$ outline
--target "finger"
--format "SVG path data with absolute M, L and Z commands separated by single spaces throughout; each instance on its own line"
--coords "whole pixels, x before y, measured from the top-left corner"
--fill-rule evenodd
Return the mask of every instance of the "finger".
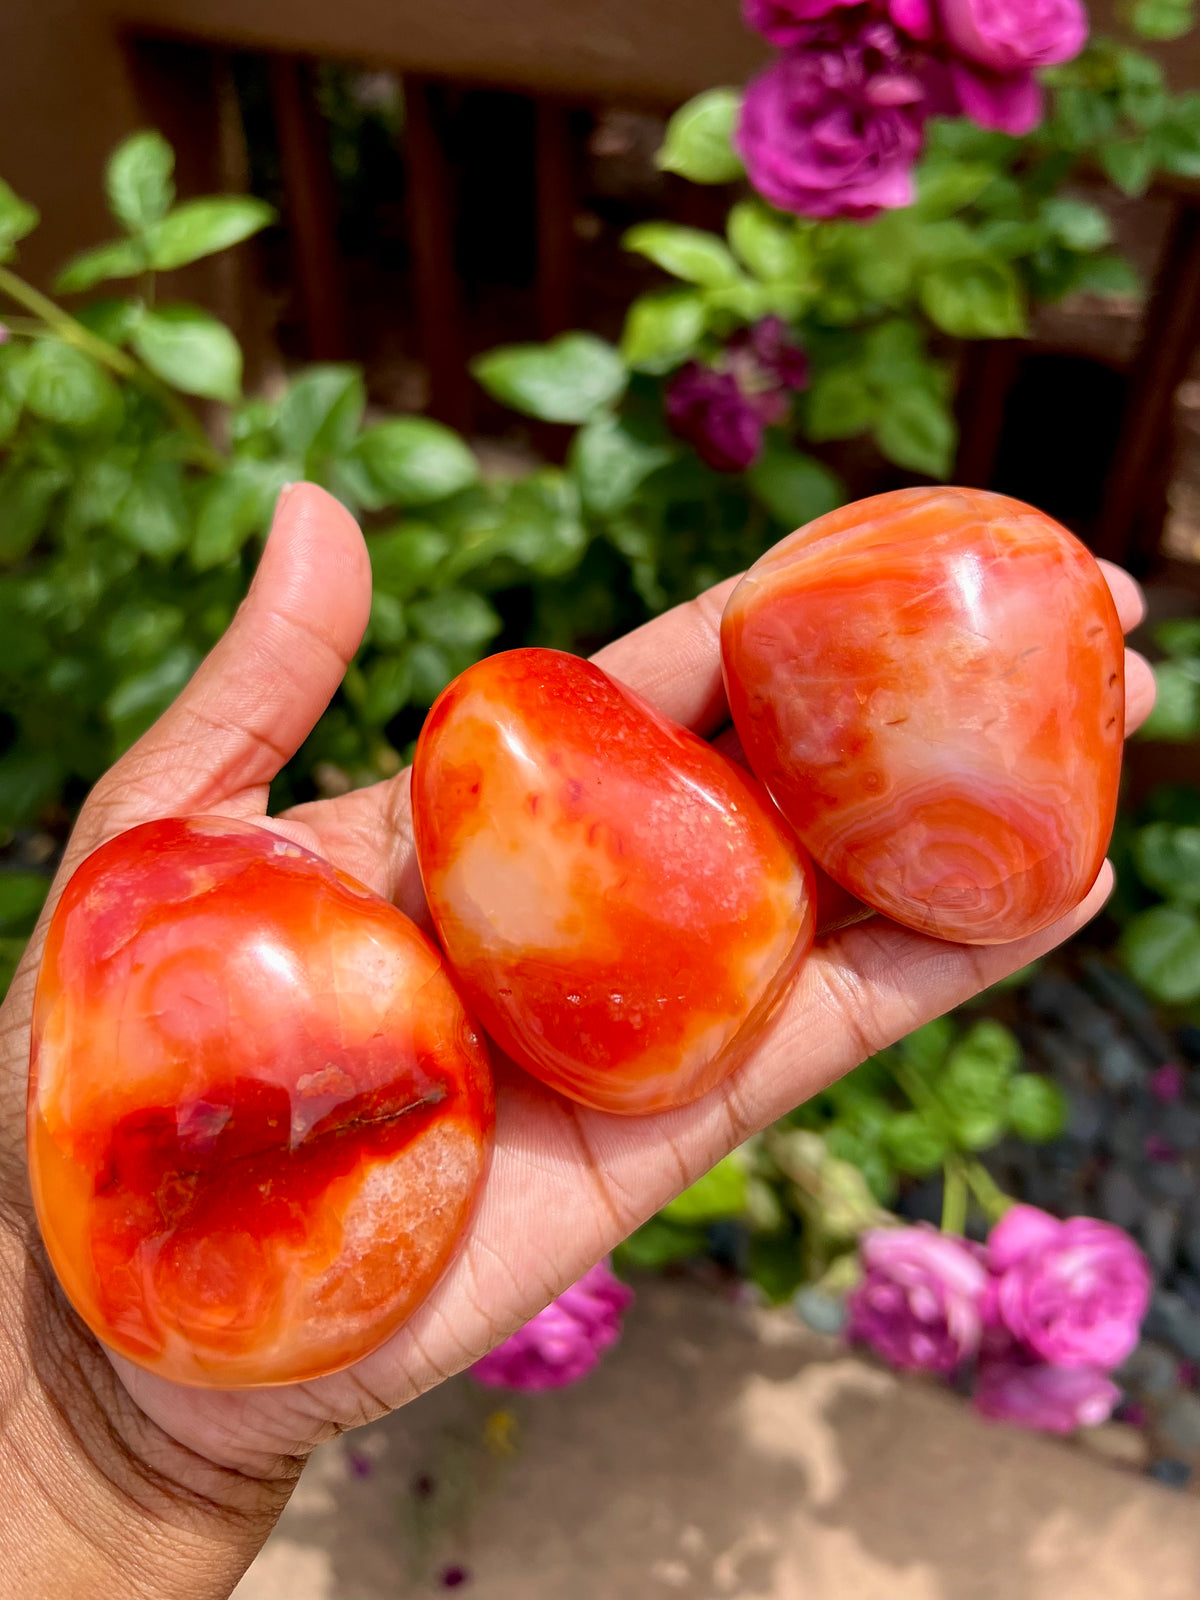
M 1144 618 L 1146 609 L 1144 596 L 1140 586 L 1124 569 L 1105 559 L 1099 559 L 1099 564 L 1111 591 L 1123 631 L 1127 633 L 1137 627 Z
M 85 810 L 110 833 L 167 812 L 196 813 L 219 807 L 228 814 L 263 812 L 268 786 L 320 718 L 361 641 L 370 608 L 370 564 L 358 525 L 341 504 L 317 486 L 301 483 L 283 490 L 256 576 L 231 625 L 170 708 L 101 781 Z
M 1133 733 L 1148 717 L 1155 701 L 1156 689 L 1154 674 L 1148 662 L 1137 651 L 1125 650 L 1125 730 L 1127 735 Z

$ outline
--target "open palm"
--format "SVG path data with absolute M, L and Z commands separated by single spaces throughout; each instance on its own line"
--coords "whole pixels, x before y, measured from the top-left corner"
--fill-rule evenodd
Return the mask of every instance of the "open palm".
M 438 1287 L 409 1324 L 372 1355 L 346 1371 L 301 1385 L 234 1393 L 184 1389 L 111 1356 L 120 1383 L 103 1380 L 94 1341 L 62 1301 L 42 1256 L 30 1208 L 23 1156 L 24 1098 L 32 992 L 45 918 L 0 1015 L 0 1220 L 6 1259 L 39 1287 L 18 1305 L 0 1305 L 0 1326 L 9 1342 L 28 1341 L 34 1370 L 42 1374 L 48 1342 L 88 1377 L 76 1403 L 94 1406 L 130 1449 L 179 1480 L 212 1467 L 264 1479 L 326 1437 L 402 1404 L 471 1362 L 512 1331 L 723 1154 L 877 1050 L 1055 946 L 1095 914 L 1111 884 L 1107 867 L 1082 906 L 1055 927 L 1014 945 L 990 949 L 950 946 L 872 917 L 824 932 L 755 1053 L 722 1087 L 685 1109 L 645 1118 L 616 1118 L 565 1101 L 506 1062 L 499 1062 L 495 1160 L 463 1248 Z M 286 494 L 251 594 L 226 634 L 174 706 L 98 785 L 80 816 L 50 902 L 82 858 L 116 833 L 156 816 L 207 813 L 264 821 L 269 783 L 319 718 L 360 641 L 370 608 L 370 568 L 361 535 L 349 515 L 322 491 L 302 484 Z M 607 647 L 598 660 L 670 716 L 709 737 L 729 720 L 720 677 L 718 625 L 727 583 Z M 269 825 L 312 847 L 428 925 L 412 844 L 407 773 L 369 789 L 297 808 Z M 1143 660 L 1128 661 L 1129 723 L 1134 727 L 1150 709 L 1154 684 Z M 1140 617 L 1140 597 L 1130 578 L 1110 568 L 1109 579 L 1126 629 Z

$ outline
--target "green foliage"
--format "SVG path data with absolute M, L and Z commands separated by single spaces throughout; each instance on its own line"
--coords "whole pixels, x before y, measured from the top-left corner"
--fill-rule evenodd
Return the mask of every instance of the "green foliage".
M 618 354 L 604 341 L 586 333 L 565 334 L 547 344 L 511 346 L 489 352 L 474 363 L 472 371 L 489 393 L 510 407 L 548 422 L 584 424 L 619 398 L 626 384 L 626 370 Z
M 666 137 L 657 158 L 659 167 L 695 182 L 704 184 L 732 182 L 742 175 L 742 163 L 732 144 L 732 137 L 740 111 L 741 92 L 731 88 L 717 88 L 705 91 L 691 100 L 674 115 L 668 125 Z

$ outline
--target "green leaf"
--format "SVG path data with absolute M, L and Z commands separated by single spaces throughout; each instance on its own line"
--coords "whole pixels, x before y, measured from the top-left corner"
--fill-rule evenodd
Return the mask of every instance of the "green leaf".
M 746 480 L 752 492 L 786 528 L 795 529 L 827 513 L 843 503 L 845 498 L 844 488 L 837 476 L 812 456 L 795 451 L 781 442 L 771 439 L 757 462 L 747 471 Z
M 411 605 L 407 613 L 413 629 L 426 640 L 449 649 L 478 649 L 495 637 L 502 627 L 501 619 L 484 597 L 471 591 L 448 589 Z
M 83 292 L 102 281 L 134 277 L 146 270 L 147 256 L 141 240 L 127 239 L 113 241 L 91 248 L 74 257 L 58 274 L 54 283 L 56 292 L 62 294 Z
M 603 414 L 584 425 L 573 438 L 570 455 L 570 464 L 586 508 L 597 515 L 608 516 L 619 512 L 629 504 L 640 485 L 650 474 L 672 459 L 674 452 L 664 445 L 646 443 L 635 435 L 620 418 Z
M 145 130 L 131 136 L 122 143 L 109 159 L 106 169 L 105 185 L 110 210 L 118 222 L 131 234 L 143 233 L 165 216 L 174 199 L 174 152 L 161 134 L 153 130 Z
M 141 553 L 163 560 L 178 554 L 187 544 L 190 531 L 180 469 L 177 463 L 168 460 L 141 464 L 112 519 L 113 531 Z
M 1097 206 L 1068 196 L 1057 195 L 1044 202 L 1040 212 L 1053 236 L 1070 249 L 1079 252 L 1091 252 L 1099 250 L 1111 243 L 1113 236 L 1112 224 L 1107 214 Z
M 189 680 L 199 661 L 198 653 L 188 644 L 180 644 L 165 654 L 151 667 L 124 680 L 110 694 L 104 704 L 104 711 L 120 748 L 126 747 L 142 734 L 172 702 Z
M 623 240 L 624 247 L 647 258 L 672 275 L 689 283 L 714 288 L 737 283 L 741 276 L 737 263 L 726 244 L 714 234 L 666 222 L 645 222 L 629 230 Z
M 1188 664 L 1174 661 L 1155 663 L 1154 672 L 1157 693 L 1154 707 L 1139 731 L 1142 738 L 1181 743 L 1188 742 L 1200 736 L 1200 686 Z
M 884 1131 L 884 1145 L 893 1163 L 903 1173 L 919 1176 L 929 1174 L 941 1167 L 949 1150 L 943 1131 L 919 1112 L 905 1112 L 892 1117 Z
M 341 456 L 351 449 L 357 437 L 366 404 L 365 388 L 360 370 L 352 365 L 323 364 L 310 367 L 291 383 L 277 408 L 276 431 L 285 451 L 303 465 L 304 477 L 316 478 L 327 458 Z
M 1051 1079 L 1039 1074 L 1019 1073 L 1009 1083 L 1008 1120 L 1013 1132 L 1019 1137 L 1031 1142 L 1047 1142 L 1060 1136 L 1066 1124 L 1067 1104 L 1062 1090 Z
M 425 417 L 408 416 L 391 419 L 362 433 L 355 451 L 379 487 L 401 506 L 420 506 L 440 501 L 472 485 L 478 477 L 478 465 L 473 454 L 457 433 Z
M 917 170 L 917 198 L 913 209 L 916 216 L 924 220 L 934 220 L 949 217 L 962 210 L 980 196 L 996 176 L 996 166 L 982 161 L 935 159 L 922 163 Z
M 59 491 L 67 484 L 69 476 L 64 468 L 30 465 L 10 461 L 0 472 L 0 566 L 13 565 L 22 560 L 34 546 L 45 525 L 50 507 Z
M 50 878 L 42 874 L 0 871 L 0 934 L 10 935 L 30 932 L 50 888 Z
M 1166 898 L 1187 904 L 1200 905 L 1200 827 L 1177 826 L 1160 820 L 1139 829 L 1134 840 L 1134 858 L 1139 875 L 1149 887 L 1156 890 Z
M 653 1217 L 617 1247 L 613 1257 L 619 1267 L 656 1270 L 671 1263 L 701 1254 L 705 1251 L 707 1240 L 702 1228 L 676 1225 L 660 1217 Z
M 491 395 L 517 410 L 549 422 L 581 424 L 618 399 L 625 388 L 626 376 L 624 365 L 615 349 L 605 341 L 587 333 L 567 333 L 547 343 L 501 347 L 478 358 L 470 365 L 474 376 Z
M 727 236 L 735 254 L 751 272 L 764 281 L 807 279 L 811 271 L 811 249 L 794 220 L 782 217 L 759 200 L 742 200 L 730 210 L 727 225 Z
M 144 313 L 131 339 L 137 354 L 158 377 L 184 393 L 231 403 L 236 403 L 241 393 L 242 354 L 236 338 L 226 326 L 199 308 L 177 304 Z
M 946 1060 L 955 1037 L 955 1026 L 950 1018 L 945 1016 L 935 1019 L 910 1033 L 899 1044 L 900 1053 L 905 1063 L 924 1076 L 931 1076 L 940 1070 Z
M 1007 1106 L 1001 1109 L 976 1111 L 965 1109 L 957 1113 L 952 1120 L 952 1130 L 955 1141 L 963 1149 L 974 1152 L 985 1150 L 996 1144 L 1005 1134 L 1007 1123 Z
M 743 173 L 742 161 L 731 144 L 741 109 L 742 91 L 730 88 L 714 88 L 697 95 L 673 115 L 668 124 L 665 138 L 656 158 L 659 169 L 677 173 L 695 183 L 716 184 L 736 181 Z
M 1124 931 L 1118 948 L 1134 979 L 1154 998 L 1168 1004 L 1187 1004 L 1200 998 L 1200 922 L 1192 910 L 1164 905 L 1136 914 Z
M 1200 617 L 1181 617 L 1164 620 L 1153 629 L 1153 639 L 1169 656 L 1176 660 L 1200 659 Z
M 8 259 L 16 243 L 30 233 L 38 224 L 39 214 L 36 208 L 19 197 L 6 182 L 0 179 L 0 261 Z
M 1152 177 L 1155 163 L 1154 144 L 1144 139 L 1119 139 L 1102 144 L 1098 152 L 1101 164 L 1107 176 L 1126 196 L 1137 197 L 1145 193 Z
M 17 747 L 0 756 L 0 828 L 7 829 L 35 823 L 42 808 L 54 798 L 64 776 L 57 756 L 53 751 L 21 749 Z
M 429 580 L 450 552 L 450 542 L 440 530 L 420 524 L 408 524 L 387 532 L 372 534 L 367 541 L 375 588 L 397 598 L 405 598 Z
M 412 665 L 406 654 L 381 656 L 373 661 L 364 674 L 364 692 L 361 710 L 364 719 L 370 726 L 383 727 L 408 702 L 412 687 Z
M 1139 37 L 1158 42 L 1166 42 L 1181 38 L 1191 30 L 1195 21 L 1193 0 L 1135 0 L 1128 13 L 1130 26 Z
M 74 311 L 75 319 L 98 337 L 109 343 L 120 347 L 128 343 L 144 311 L 142 303 L 136 299 L 113 297 L 92 302 Z
M 889 392 L 875 424 L 874 435 L 881 452 L 898 465 L 942 480 L 951 474 L 957 442 L 957 429 L 952 411 L 942 397 L 927 387 L 912 387 Z
M 872 427 L 879 412 L 878 397 L 866 371 L 856 364 L 832 367 L 816 375 L 804 400 L 807 436 L 816 443 L 853 437 Z
M 621 354 L 629 366 L 651 373 L 665 373 L 693 354 L 705 330 L 706 310 L 702 296 L 695 291 L 683 289 L 670 289 L 643 295 L 631 305 L 627 315 L 621 345 Z
M 454 663 L 443 649 L 428 640 L 415 642 L 409 651 L 408 658 L 412 674 L 411 700 L 419 706 L 429 706 L 456 675 L 456 668 Z
M 87 429 L 119 403 L 118 391 L 108 374 L 88 355 L 55 338 L 38 339 L 28 351 L 22 374 L 25 403 L 29 410 L 46 421 L 74 429 Z
M 276 216 L 274 209 L 264 201 L 248 195 L 226 195 L 199 198 L 183 203 L 165 216 L 148 237 L 149 263 L 154 270 L 173 270 L 242 242 L 273 222 Z
M 925 273 L 921 279 L 919 293 L 922 306 L 933 322 L 945 332 L 960 338 L 1008 338 L 1022 336 L 1026 331 L 1024 300 L 1020 282 L 1010 264 L 998 258 L 977 257 L 946 263 Z
M 199 572 L 207 571 L 225 564 L 237 554 L 254 533 L 267 531 L 278 496 L 287 480 L 288 465 L 280 461 L 263 461 L 252 458 L 235 458 L 227 470 L 209 480 L 199 498 L 190 549 L 192 565 Z
M 726 1157 L 662 1209 L 660 1215 L 672 1222 L 686 1224 L 703 1224 L 740 1215 L 744 1209 L 746 1196 L 746 1178 L 744 1168 L 735 1155 Z
M 1103 296 L 1119 296 L 1140 299 L 1144 297 L 1145 285 L 1133 264 L 1118 254 L 1106 254 L 1089 258 L 1080 264 L 1076 287 L 1081 291 Z M 1200 165 L 1196 175 L 1200 177 Z
M 480 519 L 476 528 L 469 529 L 447 564 L 446 575 L 455 579 L 496 559 L 507 558 L 544 577 L 559 577 L 577 566 L 588 540 L 581 520 L 579 494 L 573 479 L 554 468 L 537 471 L 512 484 L 492 515 Z

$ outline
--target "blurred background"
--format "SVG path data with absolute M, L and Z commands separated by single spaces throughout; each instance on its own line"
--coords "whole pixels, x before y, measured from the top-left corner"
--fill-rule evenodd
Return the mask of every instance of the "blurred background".
M 879 1597 L 1200 1596 L 1200 1062 L 1200 41 L 1189 0 L 1092 5 L 1089 44 L 1023 58 L 950 43 L 973 0 L 937 0 L 934 35 L 898 35 L 904 70 L 981 68 L 994 88 L 1040 73 L 1042 100 L 1023 126 L 943 101 L 912 114 L 911 203 L 863 217 L 837 187 L 816 195 L 789 147 L 794 199 L 765 184 L 763 147 L 732 146 L 747 81 L 823 51 L 852 56 L 867 7 L 841 8 L 828 36 L 793 33 L 802 4 L 727 0 L 447 0 L 442 4 L 249 0 L 49 0 L 0 15 L 0 993 L 21 955 L 77 807 L 92 782 L 177 693 L 244 593 L 280 484 L 307 475 L 339 494 L 366 526 L 377 587 L 368 639 L 330 711 L 277 785 L 277 803 L 340 792 L 401 770 L 432 698 L 486 650 L 533 642 L 585 651 L 747 564 L 788 530 L 848 499 L 914 483 L 961 482 L 1029 499 L 1142 580 L 1150 612 L 1135 641 L 1155 662 L 1160 706 L 1129 752 L 1114 850 L 1119 888 L 1105 913 L 1067 950 L 897 1046 L 742 1150 L 630 1239 L 613 1264 L 637 1295 L 582 1383 L 485 1387 L 468 1377 L 317 1455 L 276 1535 L 237 1593 L 245 1600 L 362 1600 L 459 1588 L 488 1597 Z M 856 1240 L 882 1218 L 986 1237 L 1007 1195 L 1061 1219 L 1093 1215 L 1134 1243 L 1154 1280 L 1138 1342 L 1093 1406 L 981 1400 L 974 1352 L 951 1380 L 896 1372 L 843 1337 L 862 1271 Z M 1013 3 L 1018 42 L 1073 11 Z

